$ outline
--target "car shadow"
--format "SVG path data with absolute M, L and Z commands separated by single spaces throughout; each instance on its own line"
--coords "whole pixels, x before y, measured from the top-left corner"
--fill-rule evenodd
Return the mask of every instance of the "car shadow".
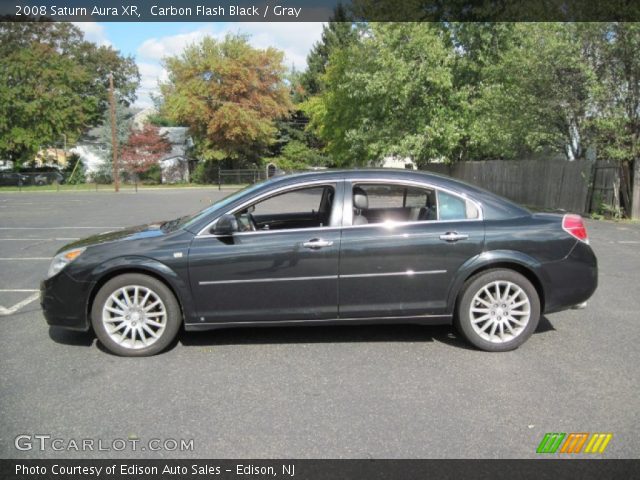
M 551 331 L 556 331 L 556 330 L 551 323 L 548 318 L 544 315 L 542 315 L 539 321 L 539 323 L 535 332 L 534 331 L 534 335 L 536 334 L 545 333 Z
M 439 342 L 454 347 L 467 350 L 478 350 L 466 342 L 458 333 L 453 326 L 447 325 L 431 326 L 401 324 L 397 325 L 343 325 L 321 326 L 263 327 L 228 328 L 205 331 L 181 331 L 177 339 L 172 342 L 167 350 L 172 350 L 178 343 L 186 347 L 196 347 L 261 344 L 351 343 L 400 342 L 412 343 L 417 342 Z M 91 347 L 96 337 L 92 331 L 84 332 L 73 331 L 55 327 L 49 327 L 49 337 L 58 344 Z M 534 335 L 556 330 L 544 314 L 540 320 Z M 106 353 L 111 353 L 97 340 L 97 348 Z
M 205 331 L 183 331 L 180 336 L 179 341 L 183 346 L 192 347 L 256 344 L 293 344 L 316 343 L 352 343 L 399 342 L 440 342 L 464 349 L 473 349 L 457 335 L 452 326 L 427 326 L 404 324 L 400 325 L 347 325 L 288 327 L 263 327 L 229 328 Z
M 65 345 L 91 347 L 96 337 L 92 331 L 82 332 L 84 331 L 75 331 L 57 327 L 49 326 L 49 336 L 54 342 Z
M 227 328 L 205 331 L 182 331 L 177 342 L 187 347 L 197 347 L 254 344 L 342 343 L 389 342 L 440 342 L 453 347 L 468 350 L 478 350 L 472 346 L 450 325 L 429 326 L 406 324 L 397 325 L 352 325 L 268 327 Z M 534 335 L 556 330 L 546 316 L 542 315 Z

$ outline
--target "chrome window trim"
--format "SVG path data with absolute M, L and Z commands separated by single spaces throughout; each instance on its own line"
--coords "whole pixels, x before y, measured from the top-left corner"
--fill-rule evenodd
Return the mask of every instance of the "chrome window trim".
M 345 225 L 345 222 L 352 223 L 353 208 L 352 203 L 352 196 L 344 190 L 342 226 L 334 226 L 273 230 L 262 230 L 234 233 L 234 236 L 296 232 L 330 231 L 344 229 L 375 227 L 392 228 L 420 224 L 441 224 L 465 222 L 478 222 L 484 220 L 484 212 L 481 204 L 463 192 L 457 192 L 453 190 L 428 183 L 412 180 L 386 179 L 376 177 L 374 178 L 362 178 L 348 179 L 342 178 L 330 180 L 316 180 L 293 185 L 288 185 L 266 192 L 243 203 L 237 207 L 229 210 L 217 217 L 198 233 L 194 238 L 225 238 L 222 236 L 208 233 L 221 215 L 233 213 L 260 200 L 276 195 L 290 189 L 294 190 L 316 185 L 336 185 L 340 182 L 345 181 L 351 185 L 350 190 L 352 191 L 353 185 L 358 183 L 369 184 L 387 184 L 416 186 L 414 187 L 433 189 L 437 193 L 441 190 L 471 203 L 478 209 L 478 219 L 440 220 L 438 211 L 438 220 L 425 220 L 366 224 L 360 225 Z
M 472 219 L 444 220 L 440 220 L 440 213 L 438 208 L 436 220 L 418 220 L 402 222 L 374 223 L 359 225 L 343 225 L 344 228 L 349 227 L 358 228 L 372 226 L 401 225 L 420 224 L 426 223 L 431 224 L 458 222 L 475 222 L 484 220 L 484 212 L 481 203 L 462 192 L 458 192 L 445 187 L 438 186 L 428 183 L 414 180 L 384 179 L 379 177 L 375 178 L 362 178 L 346 179 L 351 185 L 351 192 L 356 184 L 381 184 L 404 185 L 430 189 L 434 190 L 437 197 L 439 191 L 442 191 L 472 203 L 478 209 L 478 217 Z M 353 211 L 353 196 L 345 193 L 343 223 L 346 215 L 349 219 L 349 223 L 352 223 Z
M 259 283 L 283 282 L 288 281 L 332 280 L 337 279 L 367 278 L 376 277 L 401 276 L 411 277 L 419 275 L 445 274 L 448 270 L 436 270 L 414 271 L 409 269 L 401 272 L 369 273 L 357 274 L 312 276 L 290 277 L 274 278 L 262 278 L 250 279 L 228 280 L 201 281 L 197 284 L 201 286 L 223 284 Z
M 338 183 L 344 180 L 340 177 L 339 179 L 321 180 L 317 180 L 300 183 L 293 185 L 287 185 L 271 190 L 252 198 L 236 207 L 221 214 L 205 227 L 199 231 L 195 238 L 202 238 L 219 237 L 221 236 L 209 233 L 219 218 L 223 215 L 232 214 L 252 204 L 289 190 L 293 191 L 311 186 L 322 185 L 332 186 L 337 190 Z M 278 230 L 272 232 L 278 232 L 298 230 L 307 230 L 320 229 L 325 230 L 330 228 L 335 229 L 341 226 L 316 227 L 296 229 Z M 266 233 L 270 230 L 261 230 L 253 232 L 237 232 L 233 236 L 251 233 Z

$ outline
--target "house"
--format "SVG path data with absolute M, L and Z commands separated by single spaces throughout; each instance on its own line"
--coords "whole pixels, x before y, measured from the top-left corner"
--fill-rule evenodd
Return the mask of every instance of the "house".
M 193 143 L 186 127 L 160 127 L 159 133 L 166 136 L 171 145 L 171 151 L 158 161 L 162 171 L 162 183 L 189 182 L 189 163 L 188 152 Z M 82 139 L 70 152 L 78 155 L 84 166 L 88 182 L 94 180 L 111 162 L 109 145 L 100 142 L 97 128 L 89 131 Z
M 12 170 L 14 167 L 14 162 L 11 160 L 6 160 L 0 159 L 0 171 L 5 171 Z
M 193 142 L 191 138 L 188 134 L 188 127 L 161 127 L 158 132 L 166 137 L 171 145 L 171 151 L 161 159 L 159 161 L 162 171 L 162 183 L 189 182 L 189 164 L 188 151 L 193 146 Z
M 375 165 L 384 168 L 397 168 L 404 169 L 417 170 L 417 167 L 413 160 L 409 157 L 399 157 L 394 155 L 390 155 L 383 158 L 379 165 Z

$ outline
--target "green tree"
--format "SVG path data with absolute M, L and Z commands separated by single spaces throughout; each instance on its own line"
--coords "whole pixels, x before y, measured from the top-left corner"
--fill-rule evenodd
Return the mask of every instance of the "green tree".
M 329 158 L 316 150 L 308 147 L 306 144 L 298 140 L 292 140 L 284 146 L 280 155 L 269 159 L 269 163 L 273 163 L 283 170 L 288 171 L 303 170 L 312 167 L 323 167 L 329 165 Z
M 339 165 L 365 165 L 389 155 L 409 156 L 421 164 L 435 158 L 449 158 L 459 141 L 461 133 L 459 124 L 465 93 L 454 90 L 452 70 L 453 52 L 448 48 L 437 25 L 426 23 L 382 23 L 363 26 L 358 33 L 360 40 L 345 49 L 333 51 L 323 81 L 326 88 L 321 95 L 311 98 L 304 108 L 312 119 L 311 126 L 326 143 L 326 150 Z
M 108 183 L 112 180 L 113 170 L 112 160 L 113 158 L 113 149 L 110 111 L 105 111 L 102 117 L 102 121 L 94 131 L 95 139 L 96 144 L 91 148 L 95 154 L 103 159 L 104 163 L 98 175 L 101 177 L 103 182 Z M 134 116 L 134 110 L 123 102 L 118 92 L 116 92 L 115 112 L 116 122 L 116 145 L 118 152 L 121 152 L 123 146 L 127 144 L 133 128 Z
M 589 123 L 595 112 L 593 100 L 598 86 L 596 75 L 585 60 L 583 53 L 584 46 L 576 24 L 542 23 L 515 24 L 513 33 L 518 40 L 508 45 L 494 62 L 483 67 L 482 79 L 477 98 L 472 104 L 473 118 L 470 130 L 473 145 L 478 156 L 490 156 L 510 158 L 541 150 L 563 152 L 570 159 L 582 158 L 589 143 Z
M 98 124 L 108 106 L 108 73 L 113 72 L 114 80 L 122 95 L 123 101 L 128 104 L 135 99 L 135 90 L 139 82 L 138 70 L 132 58 L 124 58 L 111 47 L 99 46 L 84 40 L 82 32 L 70 23 L 42 21 L 38 22 L 10 22 L 0 23 L 0 156 L 11 158 L 19 163 L 30 160 L 40 147 L 59 142 L 63 134 L 67 136 L 69 143 L 73 143 L 87 129 Z
M 187 47 L 181 55 L 166 58 L 164 63 L 169 73 L 169 81 L 161 85 L 161 91 L 164 98 L 164 114 L 170 119 L 189 126 L 195 141 L 197 152 L 203 159 L 256 161 L 268 145 L 273 142 L 277 131 L 274 121 L 286 117 L 292 108 L 288 87 L 284 81 L 283 53 L 273 48 L 262 50 L 251 47 L 245 36 L 229 35 L 221 42 L 207 36 L 201 42 Z
M 345 49 L 357 39 L 357 34 L 354 28 L 346 8 L 340 3 L 338 3 L 328 23 L 324 25 L 320 41 L 315 43 L 307 57 L 307 69 L 304 71 L 299 80 L 305 96 L 310 95 L 315 95 L 321 92 L 322 88 L 322 76 L 325 72 L 331 54 L 334 50 Z

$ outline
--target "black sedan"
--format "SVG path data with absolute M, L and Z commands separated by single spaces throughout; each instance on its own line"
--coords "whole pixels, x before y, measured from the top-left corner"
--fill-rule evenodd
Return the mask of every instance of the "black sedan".
M 470 343 L 486 351 L 507 351 L 518 347 L 535 331 L 541 315 L 584 304 L 597 287 L 597 263 L 580 216 L 535 213 L 480 189 L 446 177 L 410 171 L 385 169 L 317 172 L 277 177 L 237 192 L 193 215 L 162 223 L 101 234 L 66 246 L 57 253 L 41 286 L 41 302 L 48 324 L 79 330 L 93 329 L 102 344 L 117 355 L 148 356 L 164 350 L 175 338 L 182 324 L 187 331 L 246 326 L 390 323 L 453 324 Z
M 29 177 L 20 173 L 10 172 L 0 172 L 0 186 L 21 186 L 29 184 Z

